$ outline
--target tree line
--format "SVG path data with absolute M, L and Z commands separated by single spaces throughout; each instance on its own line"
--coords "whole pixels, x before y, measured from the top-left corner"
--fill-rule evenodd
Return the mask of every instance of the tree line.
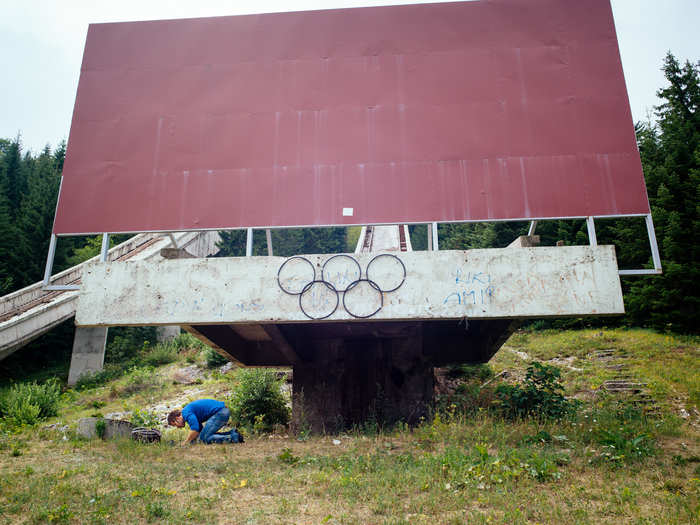
M 622 279 L 627 313 L 622 323 L 685 333 L 698 333 L 700 302 L 698 258 L 700 247 L 700 118 L 697 111 L 700 100 L 699 64 L 687 62 L 682 64 L 669 52 L 662 67 L 668 84 L 657 92 L 662 102 L 656 107 L 655 120 L 636 124 L 636 133 L 664 271 L 663 276 L 627 277 Z M 52 151 L 48 146 L 38 155 L 22 151 L 21 140 L 17 139 L 0 139 L 0 294 L 5 294 L 42 279 L 65 153 L 65 142 Z M 351 251 L 357 234 L 340 227 L 272 230 L 272 239 L 275 255 L 287 256 L 302 253 L 337 253 Z M 619 268 L 653 267 L 644 220 L 638 218 L 597 220 L 596 229 L 599 243 L 616 244 Z M 515 237 L 527 233 L 528 223 L 505 223 L 453 224 L 439 225 L 440 249 L 463 249 L 507 246 Z M 585 221 L 543 221 L 536 227 L 544 245 L 554 245 L 558 240 L 568 245 L 589 243 Z M 99 249 L 99 238 L 64 238 L 58 243 L 54 269 L 58 271 L 96 254 Z M 245 231 L 222 232 L 219 256 L 239 256 L 245 253 Z M 425 226 L 411 226 L 412 246 L 418 250 L 426 248 L 427 230 Z M 255 230 L 253 255 L 267 254 L 265 231 Z

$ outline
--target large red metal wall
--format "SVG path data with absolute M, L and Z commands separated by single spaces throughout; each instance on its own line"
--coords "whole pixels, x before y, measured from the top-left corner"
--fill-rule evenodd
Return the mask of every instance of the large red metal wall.
M 180 230 L 252 226 L 329 225 L 648 214 L 649 208 L 622 70 L 609 0 L 484 0 L 475 2 L 366 8 L 197 19 L 90 25 L 64 168 L 64 177 L 54 229 L 56 234 Z

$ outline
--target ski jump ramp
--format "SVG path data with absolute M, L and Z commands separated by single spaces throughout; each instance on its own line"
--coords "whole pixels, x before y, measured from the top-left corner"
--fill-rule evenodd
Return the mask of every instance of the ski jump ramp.
M 39 282 L 0 298 L 0 359 L 3 359 L 59 324 L 74 317 L 78 296 L 78 290 L 46 290 L 43 282 Z M 168 236 L 157 234 L 140 234 L 109 250 L 107 262 L 155 260 L 160 259 L 160 251 L 172 245 L 172 239 Z M 216 232 L 185 232 L 176 234 L 173 237 L 180 247 L 195 256 L 206 256 L 216 252 L 215 244 L 218 239 Z M 85 268 L 100 258 L 96 257 L 90 260 L 70 268 L 53 276 L 50 280 L 51 286 L 77 286 L 81 284 Z

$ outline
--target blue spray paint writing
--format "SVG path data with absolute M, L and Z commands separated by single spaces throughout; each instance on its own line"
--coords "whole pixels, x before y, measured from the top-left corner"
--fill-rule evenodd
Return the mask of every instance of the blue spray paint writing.
M 348 285 L 358 279 L 359 279 L 359 275 L 353 271 L 346 270 L 343 272 L 338 271 L 325 279 L 330 282 L 338 288 L 344 289 Z
M 446 296 L 442 304 L 471 305 L 487 305 L 491 303 L 493 299 L 495 291 L 495 287 L 491 282 L 491 278 L 490 274 L 483 272 L 463 272 L 462 269 L 456 269 L 454 279 L 458 289 Z
M 460 268 L 455 271 L 455 283 L 458 284 L 462 283 L 466 285 L 472 285 L 476 283 L 489 285 L 491 281 L 491 275 L 483 272 L 467 272 L 465 276 Z
M 327 307 L 331 305 L 331 293 L 325 286 L 319 287 L 313 287 L 308 295 L 306 293 L 304 298 L 309 297 L 308 299 L 304 301 L 310 308 L 323 308 Z M 335 303 L 335 298 L 332 302 Z
M 236 303 L 233 307 L 239 312 L 259 312 L 264 310 L 264 306 L 260 304 L 255 301 L 248 302 L 244 302 Z

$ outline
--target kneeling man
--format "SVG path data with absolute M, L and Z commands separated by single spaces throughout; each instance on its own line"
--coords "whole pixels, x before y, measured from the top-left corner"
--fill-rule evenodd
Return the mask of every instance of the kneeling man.
M 181 428 L 188 424 L 190 431 L 183 445 L 191 444 L 198 439 L 205 444 L 218 443 L 243 443 L 243 438 L 234 428 L 229 432 L 216 432 L 229 422 L 230 412 L 223 402 L 210 399 L 201 399 L 188 404 L 181 410 L 174 410 L 168 414 L 167 420 L 169 425 Z

